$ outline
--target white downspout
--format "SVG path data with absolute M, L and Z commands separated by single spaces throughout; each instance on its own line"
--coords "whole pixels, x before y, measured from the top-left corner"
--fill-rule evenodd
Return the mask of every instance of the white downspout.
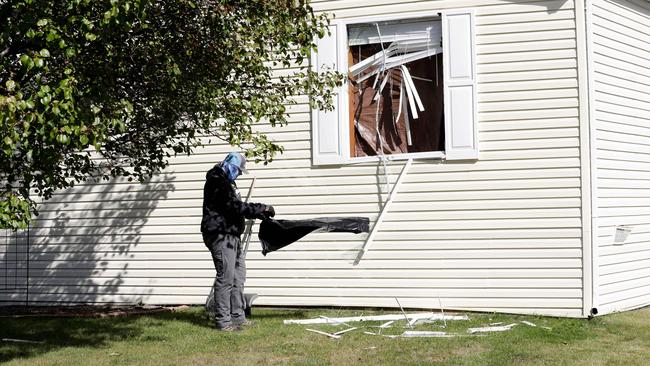
M 576 0 L 575 5 L 576 27 L 576 38 L 578 69 L 579 115 L 581 191 L 582 242 L 583 304 L 582 315 L 587 318 L 597 314 L 597 307 L 598 303 L 597 294 L 598 265 L 597 258 L 597 243 L 595 239 L 595 211 L 597 207 L 594 189 L 595 175 L 594 125 L 592 120 L 593 114 L 593 105 L 592 101 L 593 91 L 591 45 L 591 0 Z

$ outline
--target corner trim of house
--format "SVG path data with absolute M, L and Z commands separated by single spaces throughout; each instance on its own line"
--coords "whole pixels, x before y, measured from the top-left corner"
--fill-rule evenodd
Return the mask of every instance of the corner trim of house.
M 575 0 L 576 43 L 578 72 L 579 123 L 580 145 L 581 197 L 582 248 L 583 307 L 582 312 L 584 317 L 592 317 L 592 309 L 596 307 L 597 301 L 596 297 L 597 293 L 597 261 L 593 227 L 594 223 L 593 212 L 595 205 L 592 187 L 593 179 L 594 156 L 591 150 L 593 146 L 592 109 L 590 97 L 593 93 L 591 93 L 592 82 L 590 76 L 589 38 L 590 24 L 590 12 L 591 0 Z

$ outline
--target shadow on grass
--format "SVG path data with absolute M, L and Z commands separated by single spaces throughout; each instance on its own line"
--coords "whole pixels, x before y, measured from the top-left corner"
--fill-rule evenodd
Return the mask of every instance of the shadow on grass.
M 95 348 L 109 347 L 111 342 L 124 342 L 157 341 L 156 336 L 144 334 L 151 333 L 152 328 L 160 328 L 160 332 L 164 334 L 166 325 L 170 322 L 184 322 L 196 327 L 212 329 L 213 327 L 202 307 L 197 306 L 184 311 L 168 313 L 159 313 L 144 315 L 135 315 L 113 318 L 68 318 L 63 317 L 49 318 L 45 317 L 31 318 L 0 318 L 0 339 L 5 338 L 37 342 L 44 342 L 39 344 L 7 341 L 0 341 L 0 364 L 19 358 L 27 359 L 68 347 L 80 348 L 84 347 Z M 285 319 L 294 319 L 306 317 L 306 312 L 302 310 L 282 310 L 254 309 L 251 319 L 265 323 L 280 322 Z
M 270 323 L 281 322 L 286 319 L 300 319 L 306 317 L 307 315 L 306 311 L 302 310 L 279 309 L 257 308 L 253 308 L 252 316 L 248 318 L 255 322 L 260 321 L 258 322 Z M 196 326 L 213 328 L 213 324 L 202 307 L 197 306 L 190 309 L 192 310 L 173 313 L 163 313 L 149 316 L 149 317 L 164 320 L 177 320 L 192 324 Z
M 27 358 L 32 357 L 66 347 L 101 347 L 112 341 L 126 340 L 139 336 L 143 330 L 143 325 L 133 321 L 132 317 L 114 319 L 70 318 L 36 318 L 0 319 L 0 337 L 39 342 L 44 342 L 40 344 L 9 342 L 4 341 L 0 343 L 0 363 L 9 361 L 16 358 Z
M 67 347 L 81 347 L 100 348 L 109 346 L 110 342 L 141 340 L 146 328 L 158 327 L 163 328 L 166 322 L 176 320 L 186 321 L 196 325 L 208 327 L 204 312 L 195 312 L 191 313 L 135 315 L 113 318 L 73 318 L 67 317 L 45 318 L 8 318 L 0 319 L 0 338 L 6 338 L 40 343 L 31 343 L 8 341 L 0 341 L 0 364 L 18 358 L 28 358 L 33 357 Z M 146 318 L 146 321 L 139 321 L 139 318 Z

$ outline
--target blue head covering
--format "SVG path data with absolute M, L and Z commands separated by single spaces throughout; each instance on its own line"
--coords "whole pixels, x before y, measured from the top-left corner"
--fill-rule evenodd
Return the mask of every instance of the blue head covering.
M 240 174 L 248 172 L 245 168 L 246 161 L 244 156 L 237 152 L 231 152 L 225 158 L 220 165 L 228 177 L 230 181 L 235 181 Z

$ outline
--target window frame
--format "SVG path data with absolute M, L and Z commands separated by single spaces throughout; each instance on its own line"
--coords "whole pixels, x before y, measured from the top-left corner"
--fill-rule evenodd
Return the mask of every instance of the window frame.
M 337 48 L 339 56 L 338 62 L 339 70 L 347 75 L 347 71 L 349 67 L 347 55 L 348 55 L 348 25 L 363 24 L 386 21 L 399 21 L 438 17 L 440 22 L 442 22 L 442 11 L 422 11 L 417 13 L 392 15 L 369 16 L 355 17 L 332 21 L 338 25 L 337 30 L 339 31 Z M 342 158 L 341 165 L 369 162 L 377 162 L 382 160 L 382 155 L 359 157 L 352 157 L 350 149 L 351 138 L 349 124 L 349 115 L 350 103 L 348 89 L 350 81 L 346 79 L 342 91 L 342 97 L 341 101 L 343 106 L 339 106 L 339 130 L 341 134 L 343 160 Z M 404 153 L 383 155 L 386 160 L 391 161 L 395 161 L 413 159 L 430 159 L 441 160 L 445 159 L 445 150 L 437 151 Z

